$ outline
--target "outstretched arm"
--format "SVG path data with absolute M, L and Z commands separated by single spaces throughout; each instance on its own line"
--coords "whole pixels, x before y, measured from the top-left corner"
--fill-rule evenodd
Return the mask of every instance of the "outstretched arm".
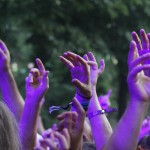
M 128 76 L 128 85 L 130 96 L 130 100 L 126 110 L 124 114 L 115 129 L 105 149 L 106 150 L 133 150 L 137 148 L 138 138 L 142 122 L 148 109 L 149 104 L 150 100 L 150 89 L 149 91 L 150 85 L 150 78 L 145 75 L 144 72 L 145 70 L 150 69 L 150 64 L 143 64 L 143 62 L 144 62 L 150 58 L 150 54 L 145 54 L 141 56 L 139 56 L 137 46 L 136 44 L 133 40 L 130 45 L 130 50 L 128 56 L 128 69 L 129 67 Z
M 89 107 L 87 113 L 88 111 L 88 114 L 102 109 L 100 105 L 99 104 L 96 91 L 96 86 L 98 77 L 101 75 L 104 69 L 105 63 L 104 65 L 104 60 L 101 60 L 100 65 L 101 63 L 101 67 L 99 69 L 95 58 L 91 52 L 84 56 L 84 59 L 79 56 L 75 54 L 70 52 L 66 52 L 63 56 L 60 57 L 61 59 L 66 65 L 70 70 L 72 78 L 74 82 L 73 82 L 75 86 L 76 90 L 76 97 L 79 101 L 81 103 L 90 101 Z M 90 119 L 90 121 L 92 128 L 93 137 L 96 144 L 97 149 L 102 149 L 111 135 L 112 131 L 111 127 L 105 115 L 104 114 L 102 115 L 96 116 Z M 97 135 L 97 130 L 100 133 L 98 134 Z
M 27 150 L 31 150 L 34 148 L 36 140 L 37 126 L 38 117 L 40 109 L 40 103 L 45 94 L 48 89 L 49 85 L 48 78 L 48 71 L 45 71 L 45 69 L 40 59 L 36 59 L 36 62 L 39 70 L 36 71 L 32 69 L 29 74 L 29 75 L 26 79 L 26 97 L 25 104 L 20 123 L 20 133 L 23 146 L 24 150 L 29 149 Z
M 6 46 L 4 42 L 0 40 L 0 87 L 2 94 L 3 99 L 6 104 L 9 108 L 14 114 L 18 122 L 20 121 L 21 116 L 24 104 L 24 101 L 22 97 L 19 92 L 18 88 L 13 75 L 11 70 L 10 63 L 10 56 L 9 51 Z
M 87 114 L 95 113 L 98 110 L 102 110 L 102 109 L 99 103 L 96 90 L 97 81 L 99 76 L 103 73 L 105 66 L 104 60 L 102 58 L 100 61 L 100 68 L 98 68 L 98 65 L 94 56 L 91 51 L 86 55 L 84 55 L 85 60 L 87 61 L 90 66 L 90 73 L 91 81 L 92 97 L 90 101 L 90 102 Z M 105 114 L 100 114 L 102 115 L 98 115 L 91 117 L 93 118 L 89 118 L 92 129 L 92 132 L 93 136 L 96 146 L 97 149 L 103 149 L 103 148 L 107 142 L 110 137 L 112 133 L 112 129 L 108 120 Z M 97 134 L 98 133 L 100 134 Z

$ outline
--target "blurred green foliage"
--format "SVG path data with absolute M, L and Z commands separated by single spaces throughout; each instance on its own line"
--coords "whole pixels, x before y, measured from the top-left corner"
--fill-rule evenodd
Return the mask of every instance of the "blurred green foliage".
M 50 71 L 49 78 L 50 76 L 50 88 L 46 96 L 46 101 L 41 113 L 46 128 L 56 121 L 54 119 L 58 112 L 51 115 L 48 114 L 48 107 L 52 105 L 60 105 L 65 104 L 71 100 L 75 92 L 74 88 L 71 83 L 71 78 L 69 72 L 59 60 L 59 56 L 63 54 L 63 52 L 70 50 L 81 55 L 81 56 L 89 51 L 93 52 L 99 62 L 100 58 L 105 58 L 106 67 L 105 72 L 99 80 L 97 90 L 98 95 L 105 94 L 110 87 L 113 91 L 111 98 L 112 106 L 119 106 L 118 118 L 121 116 L 125 108 L 128 97 L 127 92 L 126 78 L 127 76 L 127 55 L 131 38 L 130 34 L 132 30 L 139 31 L 140 28 L 144 28 L 149 32 L 150 1 L 144 0 L 132 0 L 128 1 L 124 0 L 66 0 L 28 0 L 24 1 L 16 0 L 0 0 L 0 31 L 1 39 L 4 40 L 10 50 L 13 70 L 19 89 L 25 98 L 25 84 L 24 80 L 28 73 L 28 64 L 32 62 L 33 63 L 36 57 L 41 58 L 44 63 L 46 68 Z

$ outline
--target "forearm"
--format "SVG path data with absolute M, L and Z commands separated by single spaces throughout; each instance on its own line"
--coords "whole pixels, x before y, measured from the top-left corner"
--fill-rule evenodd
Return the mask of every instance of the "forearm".
M 39 134 L 42 134 L 44 131 L 45 130 L 44 127 L 41 116 L 39 114 L 38 118 L 37 129 Z
M 37 126 L 39 111 L 40 113 L 40 104 L 33 104 L 32 99 L 30 99 L 26 98 L 26 100 L 20 123 L 20 130 L 21 140 L 23 145 L 23 149 L 25 150 L 29 149 L 27 150 L 32 150 L 35 145 L 36 141 Z
M 17 85 L 14 78 L 12 73 L 10 69 L 9 71 L 5 72 L 6 73 L 1 74 L 0 81 L 1 84 L 0 85 L 1 90 L 3 99 L 6 104 L 14 114 L 16 118 L 18 121 L 19 123 L 21 116 L 24 104 L 24 101 L 18 90 Z
M 109 141 L 105 150 L 132 150 L 136 149 L 138 141 L 138 138 L 142 122 L 148 109 L 149 104 L 146 102 L 135 100 L 130 100 L 130 101 L 126 110 L 123 116 L 119 122 L 112 136 Z
M 101 150 L 105 145 L 108 141 L 108 140 L 110 137 L 112 133 L 112 129 L 109 122 L 108 122 L 107 118 L 105 114 L 100 114 L 102 115 L 97 115 L 93 117 L 90 119 L 90 123 L 92 128 L 92 133 L 96 146 L 97 150 Z M 93 88 L 92 92 L 92 96 L 89 106 L 87 114 L 88 112 L 88 114 L 92 112 L 94 112 L 98 110 L 101 110 L 102 109 L 99 103 L 97 95 L 96 90 L 97 89 Z

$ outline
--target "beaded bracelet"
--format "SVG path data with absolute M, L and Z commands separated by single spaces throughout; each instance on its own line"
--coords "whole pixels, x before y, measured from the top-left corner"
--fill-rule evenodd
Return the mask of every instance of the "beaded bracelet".
M 98 110 L 94 112 L 92 112 L 88 114 L 88 118 L 90 119 L 98 115 L 105 114 L 113 112 L 117 112 L 117 109 L 115 108 L 111 108 L 107 110 L 101 109 L 103 110 Z

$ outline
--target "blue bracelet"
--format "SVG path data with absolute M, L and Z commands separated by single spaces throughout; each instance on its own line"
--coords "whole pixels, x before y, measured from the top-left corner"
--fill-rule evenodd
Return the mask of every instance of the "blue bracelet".
M 86 101 L 88 102 L 84 102 L 80 103 L 84 110 L 87 111 L 88 109 L 88 108 L 90 101 Z

